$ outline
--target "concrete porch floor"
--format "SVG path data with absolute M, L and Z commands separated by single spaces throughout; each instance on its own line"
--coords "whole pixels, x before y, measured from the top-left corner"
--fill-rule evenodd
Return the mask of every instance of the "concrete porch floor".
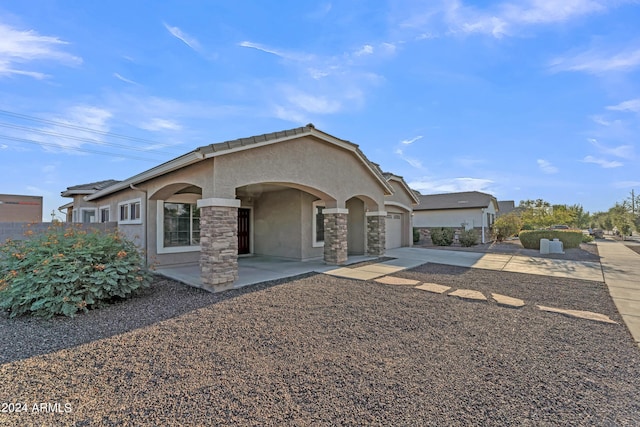
M 239 288 L 267 281 L 275 280 L 312 272 L 322 273 L 336 268 L 336 265 L 328 265 L 322 259 L 305 261 L 301 261 L 265 256 L 248 256 L 238 258 L 239 276 L 233 287 Z M 156 268 L 155 273 L 191 286 L 202 288 L 202 281 L 200 275 L 200 268 L 198 264 L 192 264 L 178 267 Z M 366 256 L 349 256 L 345 266 L 376 259 L 378 257 Z

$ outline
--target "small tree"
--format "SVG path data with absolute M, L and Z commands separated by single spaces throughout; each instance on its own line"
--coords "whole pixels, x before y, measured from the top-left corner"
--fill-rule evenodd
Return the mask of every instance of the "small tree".
M 522 220 L 518 214 L 512 212 L 505 215 L 498 217 L 495 222 L 493 226 L 493 230 L 494 236 L 497 241 L 502 241 L 507 238 L 516 235 L 521 229 L 523 224 Z

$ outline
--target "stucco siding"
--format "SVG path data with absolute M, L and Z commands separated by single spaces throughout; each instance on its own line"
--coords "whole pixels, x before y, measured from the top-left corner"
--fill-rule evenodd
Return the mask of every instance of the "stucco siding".
M 448 210 L 426 211 L 414 211 L 413 224 L 414 227 L 461 227 L 461 223 L 469 223 L 468 227 L 482 227 L 482 214 L 480 209 L 475 209 L 473 210 Z
M 346 207 L 349 211 L 347 218 L 347 228 L 348 232 L 347 237 L 347 246 L 349 255 L 361 255 L 365 253 L 366 249 L 365 245 L 366 237 L 366 228 L 364 204 L 362 200 L 356 198 L 348 200 Z
M 258 255 L 264 255 L 296 259 L 301 259 L 302 207 L 301 192 L 294 189 L 284 189 L 286 190 L 263 193 L 254 203 L 254 253 Z
M 375 208 L 383 206 L 384 198 L 384 188 L 373 176 L 356 156 L 344 149 L 321 142 L 311 137 L 305 137 L 298 140 L 286 141 L 280 143 L 223 155 L 216 158 L 216 163 L 213 169 L 215 197 L 235 198 L 235 188 L 240 186 L 259 183 L 293 183 L 305 187 L 308 192 L 324 198 L 328 195 L 330 199 L 337 200 L 340 205 L 350 198 L 357 195 L 365 195 L 373 199 L 377 205 Z
M 398 203 L 410 209 L 415 202 L 407 193 L 404 187 L 398 182 L 392 179 L 388 181 L 391 186 L 395 194 L 389 196 L 385 196 L 385 202 L 393 202 Z

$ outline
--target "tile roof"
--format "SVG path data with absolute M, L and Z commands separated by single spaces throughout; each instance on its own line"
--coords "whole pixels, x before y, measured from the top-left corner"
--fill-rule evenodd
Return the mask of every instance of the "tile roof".
M 111 186 L 120 182 L 121 181 L 110 179 L 106 180 L 83 184 L 68 187 L 67 189 L 60 194 L 64 197 L 69 197 L 73 195 L 82 194 L 92 194 L 96 192 Z
M 415 211 L 425 210 L 454 209 L 485 208 L 488 207 L 492 200 L 497 204 L 495 197 L 489 194 L 475 191 L 466 192 L 448 193 L 428 195 L 417 195 L 420 201 L 419 205 L 414 207 Z

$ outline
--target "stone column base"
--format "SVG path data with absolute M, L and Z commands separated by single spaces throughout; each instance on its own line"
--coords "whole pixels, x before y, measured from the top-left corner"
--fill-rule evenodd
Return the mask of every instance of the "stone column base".
M 238 278 L 238 263 L 237 216 L 238 208 L 234 206 L 208 206 L 199 203 L 200 209 L 200 230 L 201 236 L 200 243 L 201 247 L 200 264 L 203 287 L 210 291 L 217 292 L 230 289 Z
M 367 254 L 371 256 L 382 256 L 385 254 L 386 246 L 386 213 L 383 215 L 379 215 L 375 212 L 371 214 L 367 213 Z
M 348 209 L 337 209 L 323 209 L 324 219 L 324 259 L 327 264 L 341 265 L 347 262 L 347 223 Z

